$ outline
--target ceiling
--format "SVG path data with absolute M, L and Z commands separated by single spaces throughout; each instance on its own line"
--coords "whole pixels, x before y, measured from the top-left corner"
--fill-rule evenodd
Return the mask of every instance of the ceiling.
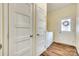
M 47 6 L 47 10 L 48 12 L 56 10 L 60 8 L 62 8 L 71 4 L 73 3 L 48 3 Z

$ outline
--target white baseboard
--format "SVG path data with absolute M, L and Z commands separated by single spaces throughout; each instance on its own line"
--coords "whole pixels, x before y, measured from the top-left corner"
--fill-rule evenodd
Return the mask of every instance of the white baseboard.
M 75 46 L 77 45 L 74 44 L 70 44 L 61 42 L 57 41 L 53 41 L 56 42 L 68 45 Z

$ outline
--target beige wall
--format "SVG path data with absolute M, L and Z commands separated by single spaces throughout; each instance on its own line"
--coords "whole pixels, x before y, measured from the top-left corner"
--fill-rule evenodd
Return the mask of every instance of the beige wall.
M 48 31 L 50 31 L 54 32 L 54 41 L 67 44 L 74 45 L 75 45 L 75 26 L 76 28 L 75 22 L 76 18 L 75 20 L 76 12 L 76 5 L 74 4 L 67 6 L 61 9 L 49 12 L 48 12 L 47 16 L 48 14 L 47 27 Z M 59 39 L 59 30 L 58 26 L 59 28 L 59 23 L 62 18 L 63 18 L 68 16 L 72 18 L 72 32 L 71 33 L 67 35 L 67 33 L 66 36 L 68 36 L 63 38 L 65 39 Z M 63 35 L 64 37 L 65 35 L 65 34 Z

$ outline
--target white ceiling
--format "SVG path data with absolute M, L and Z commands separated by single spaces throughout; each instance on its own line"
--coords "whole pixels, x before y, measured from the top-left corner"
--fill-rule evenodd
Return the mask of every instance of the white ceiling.
M 60 8 L 62 8 L 71 4 L 73 3 L 48 3 L 47 6 L 47 10 L 48 12 L 56 10 Z

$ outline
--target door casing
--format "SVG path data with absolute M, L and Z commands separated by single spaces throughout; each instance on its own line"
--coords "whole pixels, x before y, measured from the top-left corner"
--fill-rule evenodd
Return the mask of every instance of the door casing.
M 0 56 L 4 55 L 3 54 L 3 7 L 1 3 L 0 5 Z

